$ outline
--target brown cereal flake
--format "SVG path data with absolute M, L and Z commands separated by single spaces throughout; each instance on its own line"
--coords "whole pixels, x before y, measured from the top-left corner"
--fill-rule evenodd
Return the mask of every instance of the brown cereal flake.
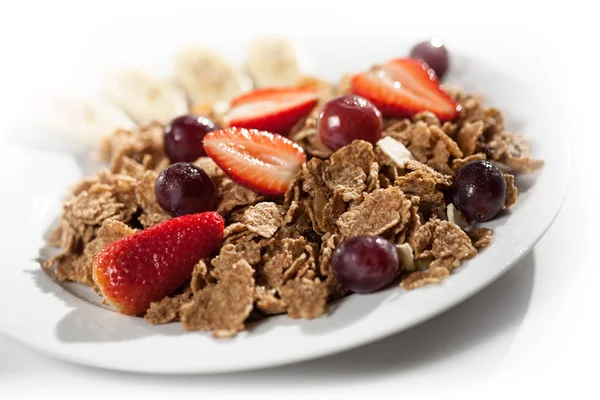
M 244 323 L 252 311 L 254 302 L 254 270 L 245 260 L 241 259 L 232 264 L 221 264 L 217 284 L 208 285 L 199 292 L 194 294 L 192 300 L 181 307 L 181 319 L 184 331 L 207 330 L 212 330 L 215 337 L 232 337 L 245 328 Z
M 267 289 L 263 286 L 256 286 L 254 294 L 255 304 L 260 311 L 266 315 L 274 315 L 283 313 L 287 311 L 287 304 L 283 300 L 279 298 L 275 289 Z
M 226 174 L 217 165 L 210 157 L 199 157 L 193 164 L 198 167 L 205 171 L 206 173 L 211 179 L 217 188 L 221 186 L 223 179 L 226 178 Z
M 290 238 L 297 239 L 301 237 L 319 236 L 318 235 L 312 221 L 309 207 L 303 202 L 299 203 L 290 217 L 293 219 L 283 225 L 276 234 L 277 239 L 286 238 Z
M 257 266 L 257 277 L 256 275 L 257 284 L 270 288 L 274 288 L 276 289 L 280 288 L 283 283 L 283 272 L 292 265 L 294 258 L 292 254 L 289 250 L 283 250 L 274 255 L 265 256 L 264 264 Z
M 63 254 L 50 260 L 46 264 L 47 269 L 52 265 L 57 264 L 54 274 L 59 281 L 67 281 L 67 280 L 81 283 L 92 287 L 95 285 L 90 274 L 84 269 L 87 259 L 83 254 L 70 253 L 68 254 Z
M 180 317 L 180 310 L 183 304 L 187 303 L 190 299 L 193 293 L 189 290 L 177 295 L 164 297 L 162 300 L 156 302 L 152 302 L 145 315 L 144 318 L 147 322 L 154 325 L 170 323 L 170 322 L 179 321 Z
M 491 140 L 484 145 L 484 150 L 489 157 L 493 160 L 504 164 L 516 173 L 530 173 L 540 168 L 544 165 L 543 161 L 530 158 L 530 144 L 521 133 L 515 133 L 503 132 L 493 136 Z
M 200 260 L 194 267 L 191 278 L 190 287 L 193 293 L 199 292 L 201 290 L 207 285 L 215 282 L 215 278 L 209 273 L 208 266 L 206 260 Z
M 515 204 L 517 200 L 518 194 L 518 190 L 514 183 L 515 179 L 514 175 L 509 174 L 505 173 L 504 176 L 506 183 L 507 190 L 506 193 L 505 208 L 509 208 Z
M 446 120 L 441 127 L 442 131 L 451 138 L 456 140 L 456 133 L 458 129 L 457 125 L 451 122 L 447 121 Z
M 376 189 L 380 189 L 379 170 L 379 165 L 376 161 L 371 164 L 371 167 L 366 179 L 366 186 L 365 192 L 369 193 Z
M 142 214 L 138 218 L 140 222 L 145 228 L 165 221 L 171 218 L 159 205 L 156 200 L 154 191 L 155 183 L 158 175 L 155 171 L 149 170 L 142 175 L 135 188 L 135 193 L 137 202 L 142 210 Z
M 424 170 L 416 170 L 398 178 L 395 184 L 405 193 L 419 197 L 419 211 L 428 215 L 432 213 L 437 214 L 443 213 L 446 207 L 444 195 L 440 188 L 445 186 L 440 184 L 438 179 Z
M 472 161 L 486 160 L 487 157 L 486 157 L 485 153 L 479 153 L 473 154 L 463 158 L 458 158 L 453 160 L 452 164 L 452 168 L 456 171 L 461 168 L 465 165 Z
M 484 126 L 483 121 L 480 120 L 475 122 L 467 122 L 458 130 L 457 137 L 457 142 L 465 157 L 466 156 L 470 156 L 474 154 L 477 148 L 477 144 L 484 131 Z
M 302 190 L 310 195 L 311 197 L 316 198 L 322 197 L 327 198 L 330 192 L 323 179 L 323 176 L 325 168 L 328 164 L 324 161 L 319 159 L 313 158 L 302 166 L 303 179 L 302 184 Z
M 300 318 L 311 319 L 316 318 L 322 315 L 326 312 L 326 305 L 328 294 L 326 286 L 318 279 L 312 280 L 304 278 L 288 281 L 284 286 L 281 293 L 282 299 L 288 306 L 288 316 L 292 318 Z
M 146 155 L 151 155 L 154 164 L 152 167 L 156 166 L 166 159 L 163 143 L 164 127 L 162 124 L 154 122 L 149 124 L 141 125 L 131 130 L 120 129 L 116 131 L 102 142 L 100 148 L 100 157 L 104 160 L 109 161 L 111 165 L 111 169 L 114 173 L 114 168 L 121 164 L 121 158 L 127 157 L 141 163 Z
M 402 170 L 404 175 L 408 171 L 422 171 L 428 174 L 436 183 L 436 184 L 448 187 L 452 185 L 452 176 L 448 174 L 444 174 L 437 171 L 431 167 L 419 162 L 415 160 L 407 160 Z
M 227 216 L 231 211 L 237 207 L 252 205 L 261 201 L 265 198 L 250 189 L 240 185 L 234 182 L 228 178 L 224 178 L 221 185 L 218 187 L 219 197 L 219 203 L 216 211 L 223 216 Z
M 372 144 L 362 140 L 355 140 L 350 144 L 341 148 L 331 155 L 330 160 L 332 164 L 350 164 L 358 166 L 362 169 L 366 176 L 370 171 L 372 163 L 376 162 L 376 158 Z
M 426 123 L 429 126 L 440 126 L 440 122 L 436 115 L 433 113 L 428 111 L 424 111 L 416 114 L 412 117 L 412 121 L 415 122 L 421 121 Z
M 342 234 L 346 237 L 350 237 L 360 235 L 377 235 L 381 234 L 390 228 L 401 222 L 401 216 L 399 211 L 405 199 L 404 193 L 397 187 L 392 187 L 385 189 L 378 189 L 366 195 L 363 202 L 358 205 L 350 207 L 347 212 L 341 215 L 336 224 Z
M 402 203 L 398 210 L 400 215 L 400 222 L 392 228 L 389 232 L 389 237 L 393 239 L 395 237 L 402 232 L 407 228 L 407 224 L 410 222 L 412 213 L 411 208 L 413 208 L 413 203 L 410 198 L 405 198 Z
M 337 227 L 336 222 L 339 218 L 347 209 L 345 201 L 344 196 L 337 191 L 329 199 L 327 203 L 322 209 L 320 225 L 323 231 L 326 232 L 333 233 L 337 231 Z
M 223 234 L 223 239 L 226 239 L 235 234 L 237 234 L 248 231 L 246 226 L 245 223 L 239 222 L 235 222 L 225 227 Z
M 330 190 L 335 191 L 341 194 L 344 202 L 349 202 L 358 198 L 366 188 L 365 180 L 367 176 L 361 167 L 357 165 L 349 163 L 333 163 L 326 166 L 323 172 L 323 180 L 325 184 Z
M 411 202 L 410 212 L 408 221 L 404 230 L 402 230 L 395 240 L 395 243 L 400 244 L 407 242 L 409 242 L 416 232 L 421 225 L 421 218 L 419 214 L 418 207 L 420 201 L 419 197 L 410 195 L 406 195 L 407 199 Z
M 301 267 L 301 263 L 305 262 L 308 258 L 305 252 L 308 242 L 303 236 L 297 239 L 287 238 L 280 240 L 272 239 L 266 246 L 266 252 L 263 256 L 263 264 L 256 266 L 256 276 L 257 284 L 270 288 L 274 288 L 280 290 L 286 279 L 291 279 Z M 295 261 L 303 258 L 297 265 L 293 265 Z
M 316 116 L 309 116 L 303 121 L 299 121 L 292 129 L 288 137 L 302 146 L 306 153 L 310 156 L 322 159 L 328 158 L 333 152 L 322 143 L 319 137 L 317 127 L 317 120 Z M 321 107 L 317 106 L 314 111 L 318 110 Z
M 435 268 L 428 271 L 416 271 L 409 274 L 402 279 L 400 285 L 403 288 L 407 290 L 411 290 L 431 284 L 438 284 L 442 282 L 450 273 L 448 269 L 444 268 Z
M 337 299 L 343 297 L 347 294 L 347 290 L 342 287 L 333 274 L 331 268 L 331 259 L 335 248 L 340 244 L 342 239 L 341 235 L 329 233 L 323 236 L 318 260 L 320 276 L 326 277 L 324 283 L 327 288 L 331 299 Z
M 265 238 L 271 238 L 279 228 L 281 226 L 283 218 L 281 206 L 279 206 L 272 202 L 262 202 L 248 208 L 244 213 L 243 221 L 249 231 L 256 233 Z
M 303 253 L 298 257 L 293 260 L 291 265 L 287 269 L 283 271 L 282 279 L 284 282 L 294 278 L 298 273 L 301 269 L 303 265 L 307 262 L 308 258 L 307 254 Z
M 89 282 L 92 282 L 92 263 L 95 256 L 109 244 L 122 238 L 135 234 L 137 231 L 131 228 L 118 220 L 110 219 L 105 220 L 96 233 L 96 237 L 85 246 L 83 253 L 86 259 L 82 267 L 85 275 Z
M 477 228 L 472 228 L 466 232 L 472 243 L 475 248 L 479 249 L 488 247 L 491 243 L 492 239 L 492 230 L 487 228 L 475 227 Z
M 72 226 L 99 225 L 105 220 L 111 218 L 126 222 L 130 220 L 138 206 L 128 200 L 126 204 L 118 200 L 120 189 L 130 191 L 129 195 L 133 195 L 134 183 L 127 178 L 120 181 L 114 186 L 103 184 L 95 184 L 88 190 L 79 193 L 76 197 L 69 200 L 65 203 L 65 213 L 64 217 L 71 222 Z M 122 187 L 116 186 L 123 183 Z
M 445 268 L 451 271 L 459 266 L 462 260 L 476 256 L 476 251 L 466 233 L 455 224 L 449 221 L 437 220 L 430 220 L 419 228 L 410 242 L 416 260 L 430 256 L 434 258 L 429 268 Z
M 117 174 L 127 175 L 135 179 L 141 179 L 144 173 L 148 169 L 140 162 L 136 161 L 129 157 L 125 156 L 116 160 L 113 166 L 113 172 Z M 145 160 L 151 160 L 151 156 L 147 153 Z M 145 162 L 148 164 L 148 161 Z
M 66 252 L 45 262 L 43 267 L 48 268 L 56 263 L 55 276 L 61 281 L 70 280 L 84 284 L 95 288 L 95 284 L 92 277 L 92 265 L 93 259 L 106 245 L 124 237 L 134 234 L 136 231 L 116 219 L 106 219 L 97 231 L 95 238 L 87 243 L 81 252 L 77 254 L 71 252 L 76 249 L 72 248 Z

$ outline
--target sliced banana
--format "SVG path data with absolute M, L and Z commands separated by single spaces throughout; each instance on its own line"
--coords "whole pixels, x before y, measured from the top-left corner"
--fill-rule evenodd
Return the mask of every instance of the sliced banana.
M 256 87 L 276 87 L 296 85 L 305 76 L 306 61 L 297 48 L 291 41 L 283 37 L 276 35 L 266 35 L 257 37 L 251 41 L 248 54 L 247 67 L 249 73 Z
M 109 70 L 104 73 L 102 78 L 104 89 L 108 97 L 119 106 L 133 119 L 140 124 L 155 122 L 166 124 L 176 117 L 188 113 L 187 101 L 184 93 L 172 83 L 143 71 L 131 68 Z
M 236 69 L 223 57 L 212 50 L 200 47 L 188 47 L 175 56 L 176 81 L 185 90 L 193 105 L 208 103 L 228 102 L 242 93 L 251 89 L 252 84 L 249 78 Z
M 137 125 L 119 108 L 109 101 L 99 97 L 59 96 L 54 96 L 46 101 L 47 107 L 42 109 L 41 122 L 45 128 L 50 130 L 54 133 L 87 146 L 94 146 L 105 136 L 120 128 L 125 129 L 132 129 Z

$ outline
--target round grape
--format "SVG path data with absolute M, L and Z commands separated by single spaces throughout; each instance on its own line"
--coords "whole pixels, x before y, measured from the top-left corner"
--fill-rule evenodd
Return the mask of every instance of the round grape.
M 435 38 L 430 40 L 419 43 L 412 48 L 410 52 L 410 57 L 422 60 L 429 65 L 430 68 L 434 70 L 439 80 L 442 79 L 449 67 L 449 54 L 446 48 L 440 39 Z
M 203 146 L 203 139 L 206 134 L 219 128 L 213 121 L 206 117 L 200 115 L 190 114 L 175 118 L 166 126 L 164 136 L 164 146 L 166 154 L 171 162 L 192 162 L 203 156 L 206 156 Z
M 395 245 L 380 236 L 364 235 L 353 237 L 342 242 L 334 251 L 332 257 L 332 271 L 335 277 L 345 289 L 358 293 L 367 293 L 376 291 L 390 284 L 396 277 L 400 269 L 399 257 Z
M 381 138 L 382 132 L 382 119 L 380 111 L 371 103 L 367 100 L 359 96 L 353 95 L 346 95 L 331 100 L 325 104 L 319 116 L 318 125 L 318 130 L 320 139 L 325 146 L 334 151 L 351 143 L 355 140 L 363 140 L 374 144 Z
M 217 191 L 215 185 L 205 171 L 193 164 L 180 162 L 172 165 L 163 170 L 159 175 L 156 181 L 154 190 L 156 199 L 161 208 L 170 215 L 174 217 L 214 210 L 217 200 Z
M 502 209 L 505 203 L 507 186 L 505 178 L 501 170 L 488 161 L 477 160 L 468 163 L 458 170 L 453 185 L 453 203 L 469 220 L 486 221 L 495 217 Z

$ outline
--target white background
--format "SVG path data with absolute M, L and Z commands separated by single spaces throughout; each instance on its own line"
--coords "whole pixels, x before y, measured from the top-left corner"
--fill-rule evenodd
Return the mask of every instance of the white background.
M 568 197 L 557 221 L 528 257 L 493 285 L 445 314 L 412 329 L 376 343 L 332 357 L 287 367 L 232 375 L 165 377 L 110 372 L 69 365 L 37 354 L 0 334 L 0 399 L 25 398 L 171 398 L 189 397 L 276 398 L 351 398 L 355 397 L 432 398 L 543 398 L 550 395 L 580 399 L 600 398 L 597 379 L 600 336 L 600 263 L 595 253 L 600 246 L 598 230 L 598 137 L 599 75 L 597 15 L 583 2 L 529 3 L 525 1 L 482 2 L 428 1 L 421 4 L 400 4 L 406 2 L 306 2 L 285 6 L 279 3 L 249 2 L 242 6 L 227 1 L 214 5 L 194 5 L 169 1 L 168 8 L 197 13 L 199 30 L 217 13 L 209 8 L 229 9 L 232 19 L 210 22 L 211 35 L 230 35 L 254 30 L 292 32 L 299 30 L 342 38 L 345 34 L 382 35 L 419 25 L 419 33 L 452 36 L 453 32 L 473 32 L 466 41 L 493 60 L 494 46 L 510 46 L 520 49 L 523 59 L 508 61 L 528 67 L 528 60 L 547 54 L 549 63 L 559 63 L 561 73 L 554 77 L 564 83 L 564 93 L 569 108 L 556 110 L 573 116 L 566 128 L 571 139 L 573 170 Z M 0 90 L 56 61 L 67 44 L 76 42 L 87 28 L 87 18 L 109 23 L 112 18 L 131 18 L 134 33 L 136 20 L 162 11 L 158 4 L 143 2 L 99 2 L 92 4 L 41 2 L 2 3 L 0 14 Z M 5 98 L 0 92 L 0 113 L 10 113 L 11 102 L 32 101 L 31 111 L 35 113 L 35 101 L 19 98 Z M 506 41 L 485 43 L 488 32 L 504 32 Z

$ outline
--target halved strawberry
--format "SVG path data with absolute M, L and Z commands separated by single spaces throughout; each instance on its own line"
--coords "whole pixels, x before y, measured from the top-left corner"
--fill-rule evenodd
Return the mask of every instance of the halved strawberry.
M 259 89 L 235 98 L 231 104 L 231 108 L 226 115 L 225 119 L 229 126 L 273 132 L 286 135 L 299 120 L 313 109 L 318 100 L 317 91 L 307 88 L 268 88 L 266 89 Z
M 302 148 L 296 143 L 280 135 L 259 130 L 231 127 L 226 129 L 211 132 L 204 137 L 203 144 L 207 154 L 232 180 L 257 192 L 266 195 L 283 195 L 306 160 L 306 156 Z
M 450 121 L 456 118 L 460 109 L 456 102 L 446 93 L 442 90 L 434 72 L 420 60 L 408 58 L 393 59 L 370 70 L 353 76 L 351 82 L 352 92 L 369 100 L 377 106 L 383 115 L 390 117 L 410 117 L 422 111 L 429 111 L 437 115 L 441 121 Z
M 142 315 L 148 308 L 151 302 L 158 301 L 171 294 L 190 279 L 195 264 L 201 259 L 211 256 L 218 247 L 222 238 L 224 227 L 224 219 L 217 212 L 207 212 L 199 214 L 191 214 L 166 221 L 114 242 L 105 247 L 93 260 L 93 279 L 108 302 L 120 313 L 131 315 Z

